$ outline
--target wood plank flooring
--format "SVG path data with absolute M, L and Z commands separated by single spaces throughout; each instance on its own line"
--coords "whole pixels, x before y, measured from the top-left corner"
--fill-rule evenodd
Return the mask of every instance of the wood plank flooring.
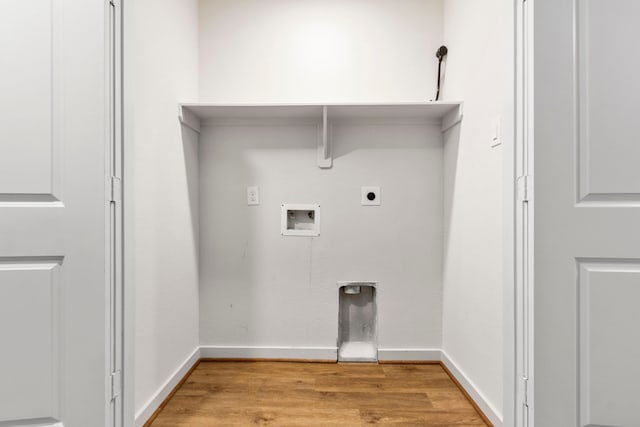
M 248 426 L 253 425 L 280 426 L 357 426 L 374 425 L 417 426 L 485 426 L 485 423 L 440 365 L 394 364 L 353 364 L 274 362 L 202 362 L 193 371 L 150 425 L 154 427 Z

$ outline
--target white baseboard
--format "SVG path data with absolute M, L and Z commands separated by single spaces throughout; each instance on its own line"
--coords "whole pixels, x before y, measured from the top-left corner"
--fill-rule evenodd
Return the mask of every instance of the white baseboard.
M 0 421 L 0 427 L 18 427 L 16 426 L 25 427 L 64 427 L 63 423 L 54 419 L 55 418 L 48 417 L 46 418 L 37 418 L 27 419 L 13 420 L 8 420 Z
M 287 347 L 265 346 L 248 346 L 244 347 L 238 346 L 200 346 L 200 353 L 202 358 L 218 358 L 259 359 L 263 358 L 268 359 L 293 359 L 316 360 L 337 360 L 337 347 Z
M 198 362 L 201 357 L 200 352 L 200 346 L 194 350 L 194 351 L 169 378 L 149 401 L 136 413 L 134 426 L 138 427 L 142 427 L 149 419 L 171 392 L 184 377 L 194 365 Z
M 422 348 L 378 348 L 378 361 L 441 361 L 441 350 L 438 349 Z
M 287 347 L 265 346 L 201 346 L 200 353 L 202 358 L 230 358 L 249 359 L 254 358 L 277 359 L 333 360 L 337 360 L 337 347 Z M 382 361 L 389 360 L 418 361 L 440 361 L 442 352 L 438 349 L 420 348 L 416 349 L 396 348 L 378 349 L 378 359 Z
M 449 370 L 482 411 L 495 427 L 502 427 L 502 416 L 488 401 L 469 378 L 465 374 L 451 359 L 444 350 L 441 353 L 441 361 Z

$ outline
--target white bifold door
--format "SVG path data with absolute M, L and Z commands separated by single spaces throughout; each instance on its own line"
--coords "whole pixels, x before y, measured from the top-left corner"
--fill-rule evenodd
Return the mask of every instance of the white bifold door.
M 113 96 L 110 36 L 110 3 L 103 0 L 1 0 L 0 5 L 0 426 L 98 427 L 114 424 L 114 402 L 112 398 L 113 342 L 113 211 L 110 177 L 113 172 Z
M 603 426 L 640 427 L 640 23 L 640 2 L 636 0 L 534 0 L 534 90 L 535 124 L 534 175 L 535 182 L 534 215 L 535 236 L 534 263 L 534 391 L 533 410 L 535 425 L 541 427 Z

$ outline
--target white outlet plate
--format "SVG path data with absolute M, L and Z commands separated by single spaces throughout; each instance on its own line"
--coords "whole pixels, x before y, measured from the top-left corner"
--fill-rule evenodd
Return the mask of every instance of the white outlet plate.
M 361 205 L 366 206 L 377 206 L 381 204 L 381 196 L 380 187 L 374 186 L 363 186 L 361 189 Z M 374 196 L 373 200 L 368 199 L 371 192 Z
M 247 204 L 250 205 L 258 205 L 260 204 L 259 195 L 259 187 L 257 186 L 250 186 L 248 187 L 247 188 Z

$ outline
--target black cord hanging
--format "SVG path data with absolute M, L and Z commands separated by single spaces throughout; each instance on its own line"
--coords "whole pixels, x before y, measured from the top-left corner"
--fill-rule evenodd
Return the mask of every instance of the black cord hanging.
M 447 47 L 443 45 L 436 51 L 436 56 L 438 59 L 438 63 L 437 86 L 437 91 L 435 99 L 435 101 L 438 101 L 439 99 L 441 84 L 441 67 L 443 59 L 446 55 L 447 55 L 448 51 Z

